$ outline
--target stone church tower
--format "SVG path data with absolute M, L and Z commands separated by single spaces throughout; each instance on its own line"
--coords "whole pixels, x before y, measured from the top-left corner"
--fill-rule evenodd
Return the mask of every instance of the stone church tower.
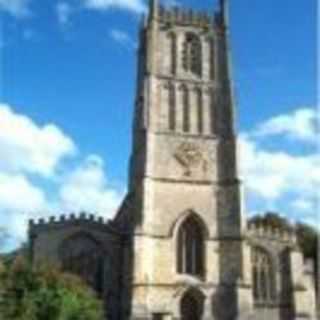
M 164 7 L 151 0 L 149 17 L 141 25 L 138 58 L 137 90 L 133 126 L 133 143 L 129 174 L 128 192 L 115 218 L 108 222 L 87 214 L 53 217 L 48 220 L 30 221 L 29 235 L 30 251 L 34 264 L 44 261 L 46 265 L 54 264 L 83 278 L 105 303 L 107 320 L 316 320 L 315 277 L 312 262 L 304 260 L 293 229 L 275 229 L 270 226 L 251 223 L 247 226 L 241 194 L 241 182 L 238 177 L 237 146 L 229 48 L 227 0 L 221 0 L 217 12 L 211 16 L 204 13 Z
M 252 303 L 249 291 L 250 275 L 245 267 L 248 263 L 248 249 L 243 240 L 243 222 L 241 203 L 241 183 L 238 178 L 232 83 L 228 50 L 228 30 L 226 1 L 221 1 L 220 11 L 212 18 L 205 14 L 177 9 L 164 9 L 154 0 L 151 5 L 149 18 L 141 29 L 139 54 L 138 81 L 134 125 L 134 141 L 131 161 L 129 191 L 131 210 L 126 213 L 133 234 L 132 255 L 133 259 L 131 288 L 132 314 L 133 319 L 166 319 L 166 315 L 175 309 L 175 317 L 179 318 L 181 312 L 194 315 L 186 319 L 212 319 L 212 304 L 218 318 L 235 315 L 241 306 L 243 313 Z

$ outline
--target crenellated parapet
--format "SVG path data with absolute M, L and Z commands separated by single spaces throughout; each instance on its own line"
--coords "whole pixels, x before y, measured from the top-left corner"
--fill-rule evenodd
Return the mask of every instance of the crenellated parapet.
M 110 232 L 117 232 L 116 228 L 113 226 L 113 222 L 111 220 L 107 220 L 100 216 L 97 216 L 93 214 L 88 214 L 83 212 L 78 214 L 72 213 L 68 215 L 63 214 L 59 216 L 52 216 L 47 219 L 41 218 L 37 220 L 33 219 L 29 220 L 29 231 L 30 235 L 34 235 L 40 232 L 56 229 L 66 228 L 72 226 L 82 226 L 106 230 Z
M 214 23 L 215 19 L 206 12 L 196 11 L 192 9 L 187 10 L 179 7 L 175 7 L 173 8 L 160 5 L 159 8 L 158 21 L 161 23 L 177 25 L 185 25 L 205 28 L 210 26 Z
M 248 226 L 248 234 L 249 238 L 264 239 L 270 241 L 276 241 L 287 244 L 293 246 L 297 246 L 297 237 L 296 233 L 293 228 L 292 230 L 281 228 L 276 228 L 272 226 L 259 223 L 250 223 Z

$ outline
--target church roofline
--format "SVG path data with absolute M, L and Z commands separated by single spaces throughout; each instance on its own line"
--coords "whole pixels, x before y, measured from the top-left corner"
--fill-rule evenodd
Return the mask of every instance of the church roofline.
M 72 225 L 77 225 L 81 226 L 82 225 L 86 226 L 90 225 L 98 228 L 102 228 L 112 233 L 117 234 L 121 234 L 113 225 L 112 220 L 107 220 L 102 217 L 93 214 L 89 214 L 82 212 L 77 215 L 73 213 L 67 215 L 63 214 L 58 217 L 52 216 L 47 219 L 39 218 L 41 219 L 35 220 L 33 219 L 29 220 L 29 231 L 30 235 L 43 231 L 50 229 L 63 228 Z
M 211 14 L 204 10 L 196 10 L 192 8 L 185 8 L 177 6 L 168 6 L 161 3 L 161 1 L 154 0 L 150 0 L 149 11 L 149 16 L 148 20 L 152 21 L 156 20 L 157 22 L 162 23 L 176 25 L 184 25 L 197 27 L 208 28 L 213 26 L 222 24 L 226 25 L 227 17 L 227 2 L 223 1 L 219 9 L 215 11 Z
M 250 238 L 264 238 L 269 240 L 273 240 L 287 243 L 291 245 L 296 247 L 298 243 L 297 238 L 296 232 L 293 230 L 287 230 L 279 228 L 275 228 L 269 225 L 264 225 L 257 223 L 249 223 L 248 228 L 248 234 Z

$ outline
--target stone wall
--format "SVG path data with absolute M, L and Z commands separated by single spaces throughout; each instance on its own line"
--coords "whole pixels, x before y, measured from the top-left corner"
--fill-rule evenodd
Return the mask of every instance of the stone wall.
M 297 237 L 293 229 L 292 231 L 255 224 L 250 224 L 248 230 L 248 240 L 252 248 L 261 248 L 271 257 L 276 293 L 275 299 L 269 303 L 255 303 L 254 319 L 273 319 L 277 320 L 306 319 L 316 319 L 315 272 L 312 261 L 304 260 L 302 252 L 299 247 L 297 241 Z
M 97 268 L 101 267 L 99 279 L 102 283 L 97 283 L 99 290 L 99 294 L 105 302 L 107 313 L 109 316 L 108 320 L 118 319 L 118 315 L 120 311 L 122 279 L 121 267 L 122 265 L 122 239 L 120 233 L 117 232 L 112 222 L 105 222 L 102 218 L 98 218 L 93 215 L 88 215 L 82 214 L 77 216 L 73 215 L 67 216 L 61 216 L 58 219 L 53 217 L 46 221 L 42 219 L 38 221 L 30 221 L 29 230 L 29 236 L 31 248 L 31 253 L 34 265 L 42 264 L 64 269 L 65 267 L 64 259 L 66 254 L 70 254 L 70 259 L 78 259 L 79 265 L 78 267 L 69 263 L 67 268 L 73 267 L 72 272 L 80 273 L 79 275 L 91 285 L 98 279 L 95 279 L 97 270 L 93 264 L 95 258 L 99 258 L 101 262 L 101 266 L 96 266 Z M 71 252 L 65 252 L 66 247 Z M 94 249 L 97 252 L 89 252 Z M 94 257 L 90 260 L 90 256 Z

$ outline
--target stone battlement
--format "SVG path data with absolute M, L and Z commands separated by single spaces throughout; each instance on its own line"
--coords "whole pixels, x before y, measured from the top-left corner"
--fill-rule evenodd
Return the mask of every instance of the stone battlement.
M 215 19 L 206 12 L 196 11 L 192 9 L 187 10 L 178 7 L 170 8 L 159 5 L 159 12 L 158 16 L 159 22 L 170 24 L 179 25 L 190 25 L 198 27 L 209 27 L 214 23 Z
M 98 223 L 102 224 L 106 224 L 110 221 L 105 221 L 102 217 L 98 217 L 93 214 L 81 213 L 77 216 L 77 215 L 73 213 L 69 215 L 61 215 L 59 216 L 60 217 L 52 216 L 47 219 L 42 218 L 37 220 L 33 219 L 29 220 L 29 225 L 32 226 L 37 226 L 53 224 L 68 222 L 83 221 L 89 221 Z
M 297 243 L 297 237 L 295 232 L 293 229 L 292 231 L 279 228 L 275 228 L 269 225 L 263 225 L 259 223 L 250 223 L 248 226 L 248 232 L 249 236 L 257 238 L 265 238 L 265 239 L 278 241 L 285 242 L 294 245 L 298 244 Z
M 103 217 L 85 213 L 83 212 L 77 215 L 73 213 L 69 215 L 52 216 L 47 219 L 43 219 L 43 218 L 36 220 L 33 219 L 29 220 L 29 231 L 31 234 L 52 229 L 62 228 L 73 225 L 77 225 L 81 226 L 82 225 L 86 226 L 90 225 L 92 227 L 102 229 L 107 229 L 112 232 L 116 232 L 116 228 L 112 225 L 112 221 L 103 218 Z

